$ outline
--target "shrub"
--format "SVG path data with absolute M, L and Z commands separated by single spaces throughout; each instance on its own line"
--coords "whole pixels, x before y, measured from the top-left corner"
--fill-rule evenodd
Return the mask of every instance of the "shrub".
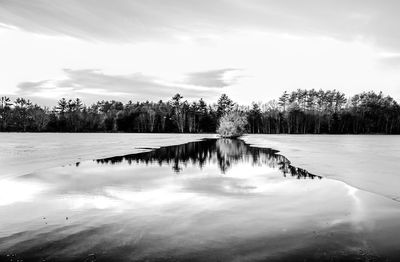
M 219 125 L 217 131 L 222 137 L 238 137 L 244 134 L 246 130 L 245 128 L 247 124 L 247 120 L 245 116 L 240 113 L 240 112 L 233 111 L 228 113 L 221 117 L 219 121 Z

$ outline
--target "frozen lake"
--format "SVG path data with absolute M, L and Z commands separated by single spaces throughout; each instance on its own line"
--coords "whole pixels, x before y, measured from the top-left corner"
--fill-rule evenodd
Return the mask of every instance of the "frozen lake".
M 2 171 L 0 185 L 0 259 L 30 258 L 34 261 L 48 260 L 67 261 L 193 260 L 204 261 L 228 261 L 257 260 L 280 261 L 294 260 L 303 261 L 359 260 L 364 261 L 398 261 L 400 257 L 400 205 L 398 201 L 400 181 L 398 173 L 400 136 L 328 136 L 248 135 L 243 141 L 215 139 L 214 135 L 142 134 L 2 134 L 0 136 L 0 167 Z
M 180 144 L 198 140 L 204 138 L 216 137 L 215 135 L 195 134 L 137 134 L 115 133 L 31 133 L 0 133 L 0 162 L 1 172 L 0 177 L 12 176 L 29 173 L 36 170 L 59 166 L 86 160 L 129 154 L 143 151 L 143 148 L 158 148 L 156 147 Z
M 327 177 L 343 181 L 352 186 L 367 191 L 379 194 L 396 200 L 400 199 L 400 135 L 249 135 L 244 138 L 245 141 L 256 146 L 269 147 L 279 150 L 284 155 L 293 163 L 314 173 Z

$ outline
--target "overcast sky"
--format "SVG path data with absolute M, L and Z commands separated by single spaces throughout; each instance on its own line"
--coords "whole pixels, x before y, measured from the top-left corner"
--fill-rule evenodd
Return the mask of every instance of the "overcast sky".
M 35 102 L 53 106 L 60 97 L 80 97 L 87 103 L 102 99 L 130 100 L 134 101 L 168 99 L 178 92 L 188 99 L 202 98 L 214 103 L 221 93 L 226 93 L 236 101 L 244 104 L 275 99 L 285 90 L 306 89 L 338 89 L 349 95 L 368 90 L 383 91 L 400 101 L 400 1 L 392 0 L 379 1 L 361 0 L 273 0 L 63 0 L 0 0 L 0 95 L 28 97 Z

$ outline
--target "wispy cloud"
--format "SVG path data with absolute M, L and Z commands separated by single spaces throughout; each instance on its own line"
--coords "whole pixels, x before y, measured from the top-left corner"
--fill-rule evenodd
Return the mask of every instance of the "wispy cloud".
M 65 78 L 61 79 L 50 79 L 34 82 L 23 82 L 18 85 L 18 95 L 42 97 L 48 97 L 59 98 L 64 96 L 71 97 L 79 97 L 90 100 L 101 99 L 113 99 L 141 101 L 146 100 L 158 101 L 160 99 L 168 99 L 177 93 L 181 93 L 185 98 L 192 99 L 213 97 L 219 93 L 205 85 L 198 87 L 176 83 L 168 83 L 159 78 L 138 73 L 123 75 L 116 75 L 106 74 L 99 70 L 93 69 L 74 70 L 70 69 L 64 69 Z
M 378 1 L 368 0 L 364 1 L 330 0 L 325 1 L 313 0 L 301 1 L 301 5 L 297 0 L 273 1 L 252 0 L 244 1 L 206 0 L 202 1 L 192 0 L 154 0 L 150 1 L 132 0 L 85 0 L 34 0 L 28 1 L 22 0 L 4 1 L 0 1 L 0 24 L 38 33 L 64 35 L 85 39 L 105 41 L 140 41 L 155 38 L 166 38 L 178 35 L 194 35 L 200 38 L 212 32 L 223 32 L 227 30 L 246 29 L 256 29 L 274 31 L 282 33 L 326 35 L 343 39 L 365 38 L 382 45 L 398 49 L 400 38 L 398 31 L 400 2 L 394 0 Z
M 240 77 L 236 74 L 241 70 L 230 68 L 225 69 L 211 70 L 207 71 L 188 73 L 186 76 L 185 83 L 192 85 L 199 86 L 218 88 L 226 87 L 231 85 Z
M 383 55 L 379 57 L 378 61 L 380 65 L 384 66 L 386 70 L 391 68 L 397 71 L 400 65 L 400 54 L 394 53 L 396 54 L 393 54 Z

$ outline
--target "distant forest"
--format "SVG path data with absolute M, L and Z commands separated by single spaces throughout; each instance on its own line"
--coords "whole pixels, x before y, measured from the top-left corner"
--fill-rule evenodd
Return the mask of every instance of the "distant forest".
M 248 133 L 273 134 L 285 133 L 290 134 L 369 134 L 373 133 L 400 134 L 400 106 L 393 98 L 373 91 L 365 92 L 349 97 L 336 90 L 299 90 L 290 93 L 285 92 L 277 100 L 273 100 L 267 103 L 254 103 L 250 106 L 240 106 L 223 93 L 216 103 L 208 104 L 202 99 L 190 103 L 179 94 L 174 95 L 169 101 L 149 102 L 129 102 L 125 104 L 118 101 L 100 101 L 89 106 L 84 105 L 80 99 L 60 99 L 54 108 L 41 107 L 24 98 L 17 98 L 14 102 L 7 97 L 2 97 L 0 107 L 0 131 L 35 132 L 147 132 L 214 133 L 217 128 L 219 118 L 228 112 L 235 110 L 246 116 L 248 121 L 247 128 Z

